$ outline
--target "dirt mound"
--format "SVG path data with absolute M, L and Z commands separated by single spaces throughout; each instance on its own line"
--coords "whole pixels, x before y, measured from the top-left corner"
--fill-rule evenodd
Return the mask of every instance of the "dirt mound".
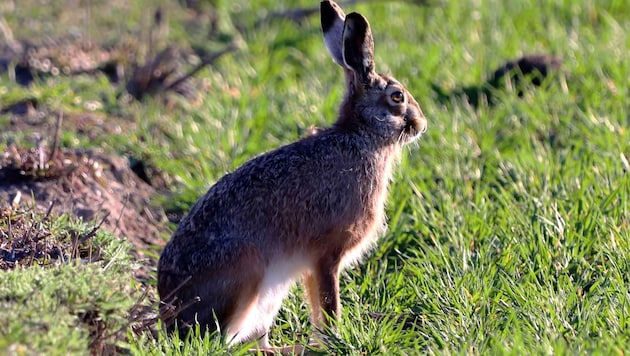
M 142 180 L 130 169 L 127 161 L 120 157 L 109 156 L 92 150 L 69 150 L 57 151 L 52 159 L 46 159 L 46 153 L 40 149 L 22 150 L 10 145 L 0 158 L 0 205 L 33 205 L 45 212 L 52 206 L 51 211 L 53 215 L 68 213 L 105 228 L 122 237 L 126 238 L 136 247 L 135 252 L 138 257 L 145 257 L 147 251 L 156 250 L 165 243 L 164 235 L 168 234 L 167 220 L 163 211 L 157 207 L 151 205 L 151 200 L 156 194 L 155 189 Z

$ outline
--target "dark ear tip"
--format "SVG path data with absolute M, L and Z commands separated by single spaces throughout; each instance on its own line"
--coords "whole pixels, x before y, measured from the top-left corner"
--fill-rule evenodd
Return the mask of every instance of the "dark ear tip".
M 337 16 L 338 12 L 335 8 L 336 4 L 333 2 L 325 0 L 321 2 L 320 6 L 321 20 L 321 26 L 324 33 L 328 31 L 333 25 Z
M 346 16 L 346 21 L 351 23 L 351 24 L 356 27 L 354 28 L 362 32 L 367 28 L 369 27 L 369 24 L 367 20 L 364 16 L 359 13 L 355 12 L 352 12 Z

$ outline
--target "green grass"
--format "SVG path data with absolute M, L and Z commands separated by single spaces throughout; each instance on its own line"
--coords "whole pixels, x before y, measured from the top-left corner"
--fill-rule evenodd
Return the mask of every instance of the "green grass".
M 0 349 L 5 353 L 20 355 L 37 353 L 50 354 L 81 354 L 87 352 L 88 345 L 93 341 L 102 343 L 102 347 L 93 346 L 95 350 L 111 350 L 120 343 L 118 330 L 125 331 L 128 325 L 128 318 L 126 314 L 141 296 L 142 285 L 129 282 L 137 262 L 133 261 L 129 253 L 130 245 L 107 231 L 98 231 L 92 236 L 93 226 L 65 215 L 52 218 L 39 215 L 30 210 L 4 211 L 0 220 L 0 227 L 14 224 L 9 236 L 3 236 L 3 242 L 21 241 L 28 242 L 27 235 L 35 236 L 32 240 L 54 247 L 41 248 L 36 251 L 47 251 L 51 253 L 40 256 L 34 253 L 35 259 L 19 258 L 17 267 L 0 273 L 0 334 Z
M 624 354 L 630 347 L 630 177 L 626 161 L 630 158 L 630 60 L 630 5 L 625 1 L 430 1 L 430 7 L 420 7 L 400 2 L 375 2 L 352 6 L 370 19 L 375 37 L 377 70 L 390 71 L 410 89 L 426 114 L 430 128 L 417 147 L 407 148 L 392 187 L 388 207 L 390 229 L 364 264 L 342 275 L 343 318 L 330 342 L 333 352 L 341 354 L 412 354 L 423 353 L 488 354 Z M 117 102 L 115 91 L 98 78 L 89 81 L 51 78 L 28 89 L 18 88 L 0 75 L 0 104 L 24 97 L 42 98 L 56 108 L 80 110 L 81 105 L 71 95 L 105 102 L 97 114 L 122 116 L 137 123 L 135 130 L 92 142 L 80 136 L 63 142 L 67 147 L 90 145 L 121 154 L 145 157 L 171 177 L 173 196 L 163 203 L 170 209 L 187 209 L 217 178 L 258 154 L 294 140 L 312 124 L 323 126 L 332 123 L 344 89 L 339 69 L 329 60 L 314 16 L 302 27 L 287 21 L 272 22 L 254 31 L 251 26 L 265 10 L 298 6 L 292 2 L 237 2 L 233 6 L 218 2 L 226 15 L 221 24 L 227 36 L 234 36 L 234 22 L 244 25 L 244 48 L 201 73 L 209 88 L 200 104 L 165 109 L 157 101 L 143 104 Z M 521 98 L 509 90 L 497 92 L 496 105 L 473 108 L 458 97 L 440 105 L 430 84 L 450 89 L 482 83 L 499 64 L 527 53 L 551 53 L 563 58 L 563 71 L 540 88 L 528 88 Z M 81 283 L 93 284 L 94 293 L 106 293 L 98 279 L 112 272 L 97 266 L 71 265 L 35 272 L 31 269 L 0 273 L 2 290 L 26 296 L 33 280 L 43 281 L 42 293 L 56 290 L 44 282 L 71 269 Z M 300 287 L 286 302 L 271 332 L 272 343 L 279 345 L 306 341 L 311 330 Z M 133 354 L 224 353 L 225 345 L 212 336 L 182 344 L 166 337 L 155 340 L 130 333 L 125 347 Z M 65 329 L 51 330 L 69 341 L 52 350 L 50 341 L 24 342 L 17 333 L 3 335 L 0 349 L 15 343 L 28 343 L 29 350 L 54 353 L 79 352 L 86 335 Z M 171 27 L 169 42 L 203 44 L 203 30 L 186 26 L 184 11 L 169 3 Z M 377 322 L 365 316 L 367 312 L 420 315 L 416 327 L 407 331 L 394 322 Z M 25 314 L 51 318 L 48 296 L 25 307 Z M 143 33 L 148 20 L 136 9 L 131 12 L 144 20 L 124 22 L 125 33 Z M 39 340 L 42 330 L 24 323 L 22 331 Z M 21 314 L 1 308 L 0 325 Z M 108 42 L 116 34 L 106 29 L 90 33 Z M 128 302 L 115 300 L 118 318 L 125 316 Z M 7 16 L 8 25 L 18 23 L 18 10 Z M 67 292 L 79 296 L 86 290 L 77 288 Z M 50 16 L 45 27 L 58 29 Z M 100 23 L 93 11 L 94 27 Z M 59 308 L 60 315 L 73 313 Z M 312 7 L 315 2 L 299 1 Z

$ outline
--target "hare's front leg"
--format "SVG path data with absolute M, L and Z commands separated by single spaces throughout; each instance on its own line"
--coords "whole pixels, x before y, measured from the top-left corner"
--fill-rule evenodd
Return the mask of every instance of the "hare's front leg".
M 316 328 L 321 328 L 330 324 L 330 319 L 339 319 L 341 310 L 339 292 L 339 259 L 327 256 L 319 260 L 312 270 L 308 271 L 304 276 L 304 283 L 311 310 L 311 316 L 312 322 Z
M 328 331 L 324 328 L 330 325 L 331 321 L 340 317 L 339 279 L 339 261 L 328 258 L 320 261 L 310 270 L 304 274 L 304 284 L 311 312 L 311 322 L 313 326 L 313 334 L 309 343 L 313 347 L 320 347 L 326 344 L 326 340 L 325 333 Z
M 324 323 L 328 325 L 332 319 L 339 319 L 341 315 L 341 311 L 339 291 L 339 260 L 334 261 L 324 261 L 320 264 L 318 277 L 319 283 L 319 298 L 322 310 L 324 314 Z
M 310 309 L 311 318 L 311 322 L 316 328 L 320 328 L 322 324 L 322 316 L 321 305 L 319 301 L 318 284 L 314 274 L 310 270 L 303 275 L 303 281 L 306 293 L 307 299 Z

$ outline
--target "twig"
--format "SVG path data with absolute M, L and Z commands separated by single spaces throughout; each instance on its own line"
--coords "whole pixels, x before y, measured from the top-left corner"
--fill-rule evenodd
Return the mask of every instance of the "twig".
M 167 302 L 164 306 L 160 306 L 160 317 L 163 321 L 168 326 L 172 323 L 174 318 L 181 312 L 187 309 L 193 305 L 198 303 L 202 300 L 197 296 L 190 300 L 184 304 L 183 304 L 178 307 L 172 304 L 168 303 Z M 169 313 L 164 312 L 166 309 Z
M 148 318 L 143 321 L 136 327 L 134 327 L 134 332 L 137 330 L 141 330 L 157 322 L 160 318 L 165 319 L 169 319 L 175 316 L 179 312 L 186 309 L 192 305 L 199 302 L 199 298 L 198 297 L 179 307 L 171 304 L 175 299 L 170 302 L 159 302 L 162 306 L 159 307 L 159 311 L 160 315 Z M 129 328 L 133 323 L 137 322 L 139 318 L 134 317 L 133 313 L 136 311 L 136 307 L 149 295 L 149 288 L 146 288 L 142 294 L 138 299 L 130 311 L 130 319 L 119 329 L 108 334 L 101 339 L 104 340 L 111 338 Z M 172 296 L 187 283 L 188 283 L 193 276 L 189 276 L 176 288 L 167 295 L 164 299 L 171 299 Z M 162 313 L 164 313 L 164 309 L 168 309 L 172 314 L 165 317 Z
M 119 215 L 114 224 L 115 228 L 114 233 L 118 230 L 119 230 L 121 234 L 123 232 L 122 229 L 119 228 L 119 223 L 127 206 L 127 204 L 129 201 L 129 194 L 126 194 L 122 209 L 121 210 Z
M 177 299 L 174 295 L 182 288 L 192 279 L 192 275 L 190 275 L 168 294 L 161 299 L 159 307 L 159 317 L 167 324 L 171 322 L 174 317 L 182 311 L 199 302 L 200 298 L 199 297 L 193 298 L 193 300 L 186 302 L 187 303 L 179 306 L 179 307 L 174 304 Z
M 41 231 L 42 222 L 49 218 L 52 212 L 52 210 L 57 201 L 55 198 L 54 200 L 52 200 L 43 218 L 38 221 L 38 229 L 37 233 L 33 239 L 33 240 L 37 240 L 39 238 L 39 234 Z M 31 230 L 29 230 L 29 235 L 26 236 L 29 237 Z M 31 225 L 31 229 L 32 227 L 34 225 Z
M 36 172 L 36 176 L 40 173 L 39 171 L 43 172 L 46 168 L 46 162 L 44 150 L 42 142 L 43 142 L 43 139 L 38 135 L 36 144 L 37 148 L 38 160 L 38 164 Z
M 177 79 L 166 87 L 164 91 L 172 90 L 182 83 L 195 75 L 202 69 L 206 66 L 212 63 L 224 55 L 236 50 L 240 47 L 237 43 L 233 42 L 223 49 L 217 52 L 212 53 L 204 57 L 198 65 L 194 67 L 191 71 Z
M 179 285 L 162 299 L 164 300 L 168 300 L 172 298 L 176 292 L 177 292 L 192 279 L 192 275 L 190 275 Z M 165 302 L 165 304 L 169 304 L 171 302 Z
M 106 212 L 105 214 L 98 224 L 92 228 L 92 230 L 83 236 L 78 239 L 79 243 L 85 241 L 90 238 L 91 238 L 96 235 L 96 233 L 101 227 L 104 223 L 108 217 L 110 213 Z
M 56 199 L 52 200 L 44 216 L 37 223 L 37 231 L 35 237 L 32 239 L 29 238 L 33 230 L 34 224 L 32 224 L 25 236 L 26 239 L 29 239 L 36 244 L 44 221 L 50 217 L 53 208 L 57 201 Z M 30 257 L 29 266 L 33 263 L 36 249 L 37 251 L 37 246 L 33 246 L 32 252 Z
M 138 320 L 128 320 L 123 326 L 116 330 L 111 332 L 112 333 L 107 334 L 101 338 L 102 341 L 111 338 L 124 331 L 129 327 L 135 322 Z M 134 304 L 130 313 L 135 310 L 133 309 L 142 302 L 148 296 L 149 292 L 149 288 L 145 287 L 144 291 Z M 143 327 L 151 324 L 146 322 L 142 324 Z M 150 318 L 149 320 L 152 322 L 158 318 Z
M 75 240 L 72 245 L 72 250 L 71 254 L 72 258 L 76 258 L 80 256 L 78 249 L 79 243 L 87 240 L 95 236 L 97 231 L 99 230 L 106 220 L 110 213 L 105 211 L 105 214 L 97 225 L 92 228 L 91 231 Z M 89 247 L 88 261 L 92 261 L 92 244 L 90 244 Z
M 63 119 L 63 112 L 60 112 L 57 118 L 53 140 L 53 142 L 49 158 L 50 160 L 54 160 L 58 150 L 58 145 L 61 132 L 62 125 Z
M 11 261 L 14 265 L 15 263 L 15 240 L 13 239 L 12 224 L 12 216 L 9 216 L 7 220 L 8 226 L 8 237 L 11 242 Z M 10 213 L 13 214 L 13 212 Z

